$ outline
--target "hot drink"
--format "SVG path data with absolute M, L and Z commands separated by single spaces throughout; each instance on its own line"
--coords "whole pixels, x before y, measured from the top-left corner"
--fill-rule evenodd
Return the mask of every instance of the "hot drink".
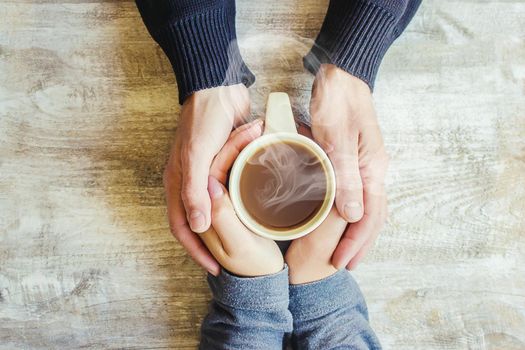
M 245 164 L 240 177 L 240 196 L 243 204 L 250 216 L 262 225 L 277 230 L 285 230 L 299 226 L 309 220 L 319 212 L 325 200 L 327 189 L 327 176 L 322 161 L 307 147 L 297 142 L 288 141 L 272 143 L 259 150 L 250 157 Z

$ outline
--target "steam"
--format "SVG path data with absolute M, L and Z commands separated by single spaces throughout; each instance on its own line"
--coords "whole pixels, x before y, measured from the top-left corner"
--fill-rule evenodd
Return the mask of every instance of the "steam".
M 275 212 L 294 205 L 294 204 L 307 201 L 323 201 L 326 191 L 326 178 L 319 159 L 314 155 L 302 146 L 293 147 L 285 143 L 279 143 L 265 148 L 263 152 L 257 155 L 248 161 L 251 165 L 260 166 L 264 179 L 259 187 L 254 189 L 256 198 L 261 204 L 263 208 L 271 210 Z

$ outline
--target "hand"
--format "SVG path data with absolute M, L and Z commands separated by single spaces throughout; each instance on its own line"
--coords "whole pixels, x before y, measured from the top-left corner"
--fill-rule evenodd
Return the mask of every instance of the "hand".
M 244 276 L 261 276 L 276 273 L 282 270 L 284 265 L 283 257 L 277 245 L 274 241 L 261 237 L 247 229 L 237 217 L 225 187 L 225 183 L 228 171 L 241 150 L 250 142 L 262 134 L 262 121 L 258 120 L 234 131 L 224 146 L 213 161 L 208 182 L 208 189 L 211 200 L 212 211 L 211 220 L 212 226 L 200 236 L 209 250 L 221 265 L 227 270 L 237 275 Z
M 341 217 L 334 206 L 327 217 L 319 227 L 309 234 L 293 241 L 288 248 L 285 256 L 285 260 L 289 268 L 289 274 L 290 284 L 298 284 L 311 282 L 320 280 L 333 274 L 338 270 L 333 265 L 331 261 L 332 255 L 338 244 L 347 226 L 347 221 Z M 299 133 L 307 137 L 312 138 L 311 130 L 307 126 L 300 124 L 298 130 Z
M 310 107 L 313 137 L 327 153 L 334 166 L 337 184 L 336 206 L 341 216 L 351 223 L 343 236 L 332 257 L 333 265 L 338 268 L 345 266 L 349 269 L 354 268 L 370 249 L 386 219 L 387 211 L 387 203 L 384 182 L 389 159 L 386 152 L 373 105 L 371 93 L 366 83 L 333 65 L 323 64 L 316 76 L 313 87 Z
M 331 257 L 339 242 L 341 237 L 345 230 L 347 223 L 339 214 L 337 210 L 333 207 L 330 213 L 320 226 L 309 234 L 293 241 L 290 245 L 285 256 L 285 260 L 289 268 L 289 278 L 290 284 L 298 284 L 311 282 L 319 280 L 334 274 L 338 270 L 331 264 Z
M 182 107 L 175 138 L 164 174 L 164 183 L 167 204 L 169 224 L 172 233 L 189 253 L 195 261 L 216 276 L 219 272 L 219 265 L 194 232 L 204 232 L 210 227 L 210 221 L 211 204 L 207 189 L 209 171 L 213 159 L 226 142 L 235 123 L 240 123 L 244 117 L 249 114 L 250 107 L 248 90 L 243 84 L 218 87 L 199 91 L 187 98 Z

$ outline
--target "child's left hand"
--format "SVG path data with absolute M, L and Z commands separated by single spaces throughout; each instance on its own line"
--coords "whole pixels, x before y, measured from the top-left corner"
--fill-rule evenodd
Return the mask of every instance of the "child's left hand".
M 258 236 L 245 227 L 236 215 L 225 186 L 228 171 L 242 149 L 251 141 L 262 134 L 262 122 L 258 120 L 243 126 L 233 131 L 228 140 L 212 163 L 208 185 L 208 190 L 212 204 L 211 227 L 200 236 L 207 247 L 223 268 L 237 275 L 244 276 L 261 276 L 276 273 L 282 270 L 284 266 L 284 259 L 277 245 L 274 241 Z

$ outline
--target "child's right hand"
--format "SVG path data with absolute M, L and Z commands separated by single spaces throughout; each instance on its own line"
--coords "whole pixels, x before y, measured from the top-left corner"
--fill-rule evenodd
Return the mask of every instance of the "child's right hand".
M 346 220 L 342 218 L 334 205 L 326 219 L 319 227 L 309 234 L 293 241 L 286 252 L 285 259 L 289 269 L 290 284 L 299 284 L 311 282 L 319 280 L 329 276 L 337 272 L 331 261 L 331 257 L 339 242 L 347 226 Z M 313 138 L 310 129 L 304 125 L 300 125 L 298 132 L 306 137 Z
M 212 206 L 211 219 L 211 227 L 200 236 L 207 247 L 223 268 L 234 274 L 242 276 L 261 276 L 276 273 L 282 270 L 284 266 L 284 259 L 277 245 L 274 241 L 258 236 L 245 227 L 236 215 L 225 186 L 228 171 L 242 149 L 250 142 L 262 134 L 261 121 L 256 121 L 235 130 L 214 160 L 211 167 L 208 188 Z

